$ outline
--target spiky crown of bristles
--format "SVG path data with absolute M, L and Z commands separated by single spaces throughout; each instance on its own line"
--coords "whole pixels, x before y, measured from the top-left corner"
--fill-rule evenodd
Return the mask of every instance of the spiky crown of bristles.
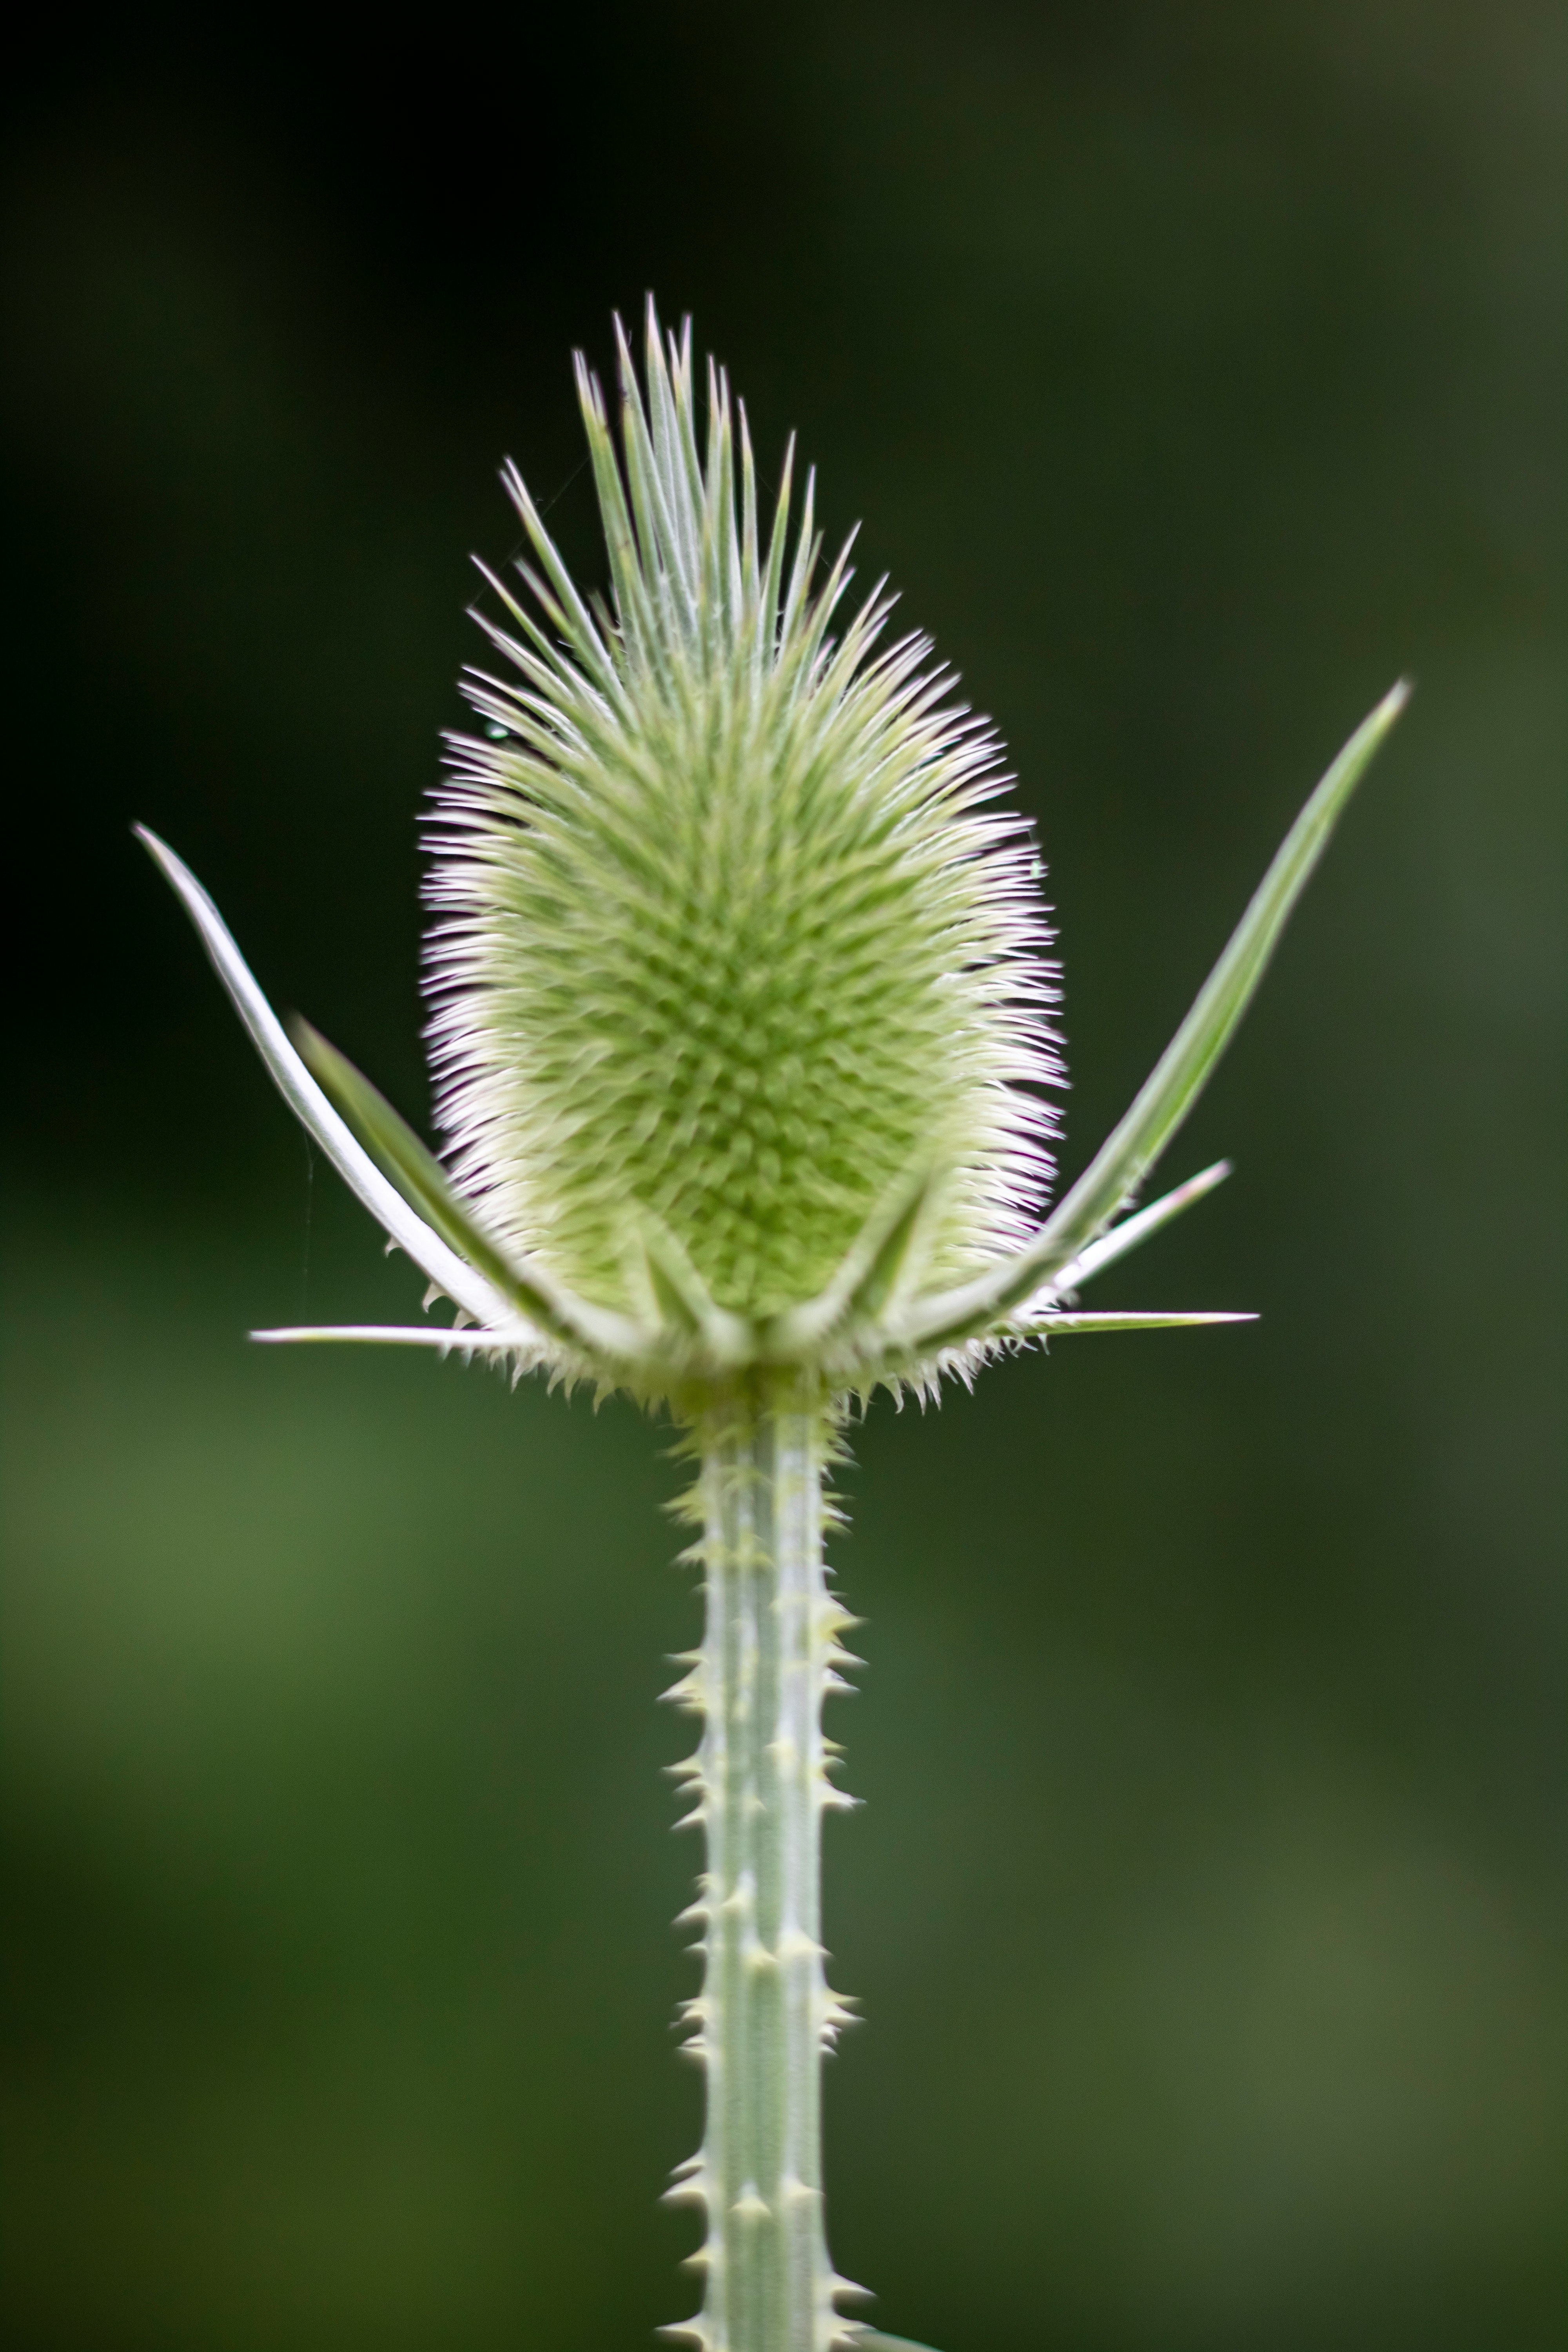
M 622 455 L 618 462 L 600 388 L 579 357 L 576 374 L 609 555 L 611 604 L 579 594 L 516 470 L 505 476 L 532 546 L 531 611 L 487 572 L 511 625 L 477 615 L 512 674 L 468 673 L 464 690 L 489 732 L 455 738 L 430 835 L 428 979 L 438 1113 L 457 1181 L 497 1236 L 599 1305 L 631 1308 L 627 1219 L 649 1211 L 682 1248 L 720 1307 L 766 1318 L 818 1294 L 891 1187 L 924 1182 L 931 1205 L 922 1256 L 928 1280 L 959 1279 L 1022 1239 L 1049 1174 L 1050 1108 L 1030 1089 L 1060 1076 L 1047 1011 L 1055 996 L 1037 862 L 1020 817 L 990 807 L 1005 786 L 1000 743 L 986 723 L 954 704 L 921 636 L 882 643 L 891 601 L 878 590 L 835 639 L 829 629 L 850 577 L 845 549 L 816 589 L 812 481 L 793 533 L 789 456 L 764 542 L 745 414 L 710 362 L 705 454 L 699 446 L 689 331 L 666 343 L 649 306 L 644 393 L 617 325 Z

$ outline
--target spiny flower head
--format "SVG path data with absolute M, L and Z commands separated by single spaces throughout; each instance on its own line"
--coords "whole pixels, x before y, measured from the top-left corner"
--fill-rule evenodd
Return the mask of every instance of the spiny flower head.
M 610 600 L 579 593 L 514 467 L 505 477 L 532 546 L 525 604 L 489 576 L 507 620 L 480 617 L 508 671 L 467 679 L 485 735 L 456 737 L 432 828 L 432 1044 L 451 1166 L 444 1167 L 369 1081 L 307 1024 L 285 1031 L 201 884 L 166 844 L 136 828 L 179 895 L 282 1095 L 373 1214 L 458 1312 L 454 1324 L 289 1328 L 257 1337 L 428 1345 L 626 1390 L 692 1417 L 739 1388 L 783 1381 L 823 1397 L 910 1385 L 924 1394 L 1027 1338 L 1237 1319 L 1226 1315 L 1078 1311 L 1078 1289 L 1207 1192 L 1228 1171 L 1222 1161 L 1133 1215 L 1123 1214 L 1215 1066 L 1360 777 L 1408 697 L 1398 685 L 1357 730 L 1302 808 L 1184 1022 L 1113 1133 L 1037 1227 L 1053 1118 L 1039 1089 L 1058 1077 L 1038 866 L 1019 818 L 994 804 L 1005 783 L 994 734 L 955 703 L 922 638 L 885 642 L 889 601 L 879 592 L 833 636 L 849 576 L 846 549 L 818 584 L 811 484 L 793 530 L 789 461 L 764 534 L 745 418 L 710 367 L 704 446 L 699 450 L 689 337 L 664 342 L 650 305 L 644 387 L 617 328 L 622 434 L 617 456 L 596 382 L 576 370 L 610 562 Z
M 1050 1113 L 1036 1089 L 1059 1075 L 1046 1011 L 1054 997 L 1037 862 L 1018 816 L 997 810 L 1002 750 L 987 725 L 955 705 L 922 637 L 884 642 L 890 600 L 875 593 L 836 638 L 830 632 L 849 580 L 846 548 L 817 586 L 812 485 L 793 532 L 789 462 L 765 532 L 745 415 L 710 364 L 705 446 L 700 448 L 689 334 L 664 342 L 649 306 L 644 392 L 619 335 L 620 460 L 597 383 L 578 360 L 578 382 L 609 556 L 610 604 L 578 593 L 519 475 L 506 477 L 531 544 L 531 608 L 492 578 L 508 624 L 480 617 L 508 671 L 466 681 L 488 734 L 456 737 L 432 834 L 430 980 L 439 1114 L 458 1184 L 495 1234 L 592 1301 L 633 1311 L 640 1304 L 629 1221 L 651 1213 L 723 1310 L 764 1319 L 818 1295 L 881 1202 L 923 1187 L 927 1276 L 955 1282 L 1023 1237 L 1047 1179 Z

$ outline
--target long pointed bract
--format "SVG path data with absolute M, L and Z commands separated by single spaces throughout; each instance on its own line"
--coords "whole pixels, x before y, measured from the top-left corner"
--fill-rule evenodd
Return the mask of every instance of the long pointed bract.
M 1401 680 L 1350 739 L 1302 809 L 1190 1012 L 1122 1120 L 1034 1239 L 1023 1251 L 956 1290 L 921 1301 L 903 1322 L 902 1337 L 914 1347 L 953 1327 L 979 1328 L 1041 1286 L 1094 1241 L 1138 1187 L 1198 1097 L 1256 991 L 1289 918 L 1356 784 L 1409 698 L 1410 686 Z
M 350 1186 L 387 1233 L 444 1294 L 484 1324 L 506 1321 L 508 1302 L 415 1213 L 359 1144 L 304 1064 L 244 960 L 209 895 L 176 854 L 147 827 L 132 828 L 181 898 L 224 985 L 280 1093 Z
M 1052 1276 L 1049 1286 L 1037 1303 L 1043 1307 L 1050 1298 L 1068 1296 L 1108 1265 L 1137 1247 L 1181 1213 L 1200 1201 L 1232 1173 L 1231 1163 L 1223 1160 L 1207 1168 L 1103 1234 Z
M 1030 1329 L 1042 1338 L 1100 1332 L 1182 1328 L 1255 1321 L 1259 1318 L 1253 1312 L 1216 1310 L 1167 1312 L 1163 1311 L 1110 1311 L 1100 1313 L 1068 1313 L 1043 1315 L 1031 1320 Z
M 331 1343 L 427 1347 L 462 1354 L 510 1353 L 539 1358 L 542 1352 L 538 1333 L 521 1325 L 497 1329 L 479 1327 L 350 1325 L 261 1328 L 249 1332 L 252 1341 L 264 1344 Z
M 301 1055 L 321 1084 L 329 1090 L 392 1181 L 426 1213 L 441 1237 L 460 1252 L 517 1311 L 552 1338 L 627 1359 L 647 1353 L 651 1337 L 627 1318 L 577 1298 L 538 1266 L 522 1267 L 495 1244 L 453 1191 L 439 1162 L 363 1074 L 309 1023 L 298 1018 L 291 1024 Z

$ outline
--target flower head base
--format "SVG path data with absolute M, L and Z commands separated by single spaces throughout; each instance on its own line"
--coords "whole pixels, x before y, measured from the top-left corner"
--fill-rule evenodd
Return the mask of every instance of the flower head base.
M 612 611 L 581 599 L 517 473 L 506 477 L 534 551 L 531 612 L 492 579 L 511 626 L 479 616 L 511 675 L 470 674 L 466 688 L 489 735 L 456 738 L 433 835 L 431 976 L 438 1108 L 458 1186 L 495 1235 L 592 1301 L 635 1314 L 647 1304 L 633 1239 L 640 1218 L 664 1229 L 721 1310 L 763 1324 L 819 1295 L 880 1204 L 921 1190 L 923 1278 L 952 1284 L 1024 1238 L 1048 1177 L 1047 1107 L 1028 1088 L 1058 1076 L 1044 1011 L 1053 994 L 1036 862 L 1018 817 L 995 812 L 1001 748 L 986 726 L 952 704 L 919 636 L 882 646 L 890 602 L 874 594 L 835 641 L 828 628 L 849 580 L 845 550 L 816 590 L 812 486 L 791 545 L 790 462 L 764 533 L 746 419 L 710 365 L 705 454 L 699 446 L 689 335 L 665 344 L 649 308 L 644 396 L 620 340 L 621 466 L 597 386 L 579 360 L 577 377 L 610 557 Z
M 516 471 L 505 475 L 532 545 L 529 608 L 488 573 L 511 626 L 480 618 L 510 674 L 468 680 L 486 736 L 457 738 L 433 826 L 432 1034 L 448 1170 L 356 1069 L 304 1024 L 286 1034 L 205 891 L 171 849 L 143 831 L 284 1097 L 391 1237 L 458 1308 L 456 1325 L 276 1330 L 259 1338 L 408 1342 L 539 1367 L 697 1412 L 738 1384 L 781 1380 L 830 1394 L 966 1375 L 999 1348 L 1035 1337 L 1237 1319 L 1228 1316 L 1078 1312 L 1077 1288 L 1217 1183 L 1223 1162 L 1136 1214 L 1123 1215 L 1215 1067 L 1352 791 L 1408 696 L 1398 685 L 1361 725 L 1306 803 L 1184 1022 L 1119 1126 L 1042 1224 L 1030 1225 L 1049 1173 L 1050 1111 L 1037 1089 L 1058 1076 L 1039 870 L 1019 819 L 991 805 L 1004 786 L 995 736 L 951 701 L 920 637 L 883 644 L 889 602 L 877 592 L 835 640 L 828 632 L 850 576 L 842 552 L 816 590 L 811 485 L 792 539 L 789 462 L 764 534 L 744 416 L 710 370 L 705 451 L 697 446 L 689 337 L 665 346 L 649 307 L 645 399 L 618 330 L 623 433 L 618 460 L 596 383 L 577 367 L 610 563 L 612 604 L 579 595 Z

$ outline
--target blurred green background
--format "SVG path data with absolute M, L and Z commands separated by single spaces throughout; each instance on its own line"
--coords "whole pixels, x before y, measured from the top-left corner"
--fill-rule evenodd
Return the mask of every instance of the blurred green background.
M 303 1149 L 127 823 L 153 822 L 211 886 L 260 974 L 420 1112 L 416 815 L 469 655 L 468 550 L 504 560 L 516 538 L 494 471 L 514 454 L 583 569 L 599 562 L 567 362 L 649 288 L 731 367 L 769 469 L 797 426 L 836 530 L 865 517 L 861 579 L 887 571 L 1010 742 L 1058 905 L 1071 1073 L 1065 1167 L 1079 1167 L 1169 1032 L 1307 786 L 1398 671 L 1421 690 L 1300 913 L 1257 1013 L 1167 1167 L 1172 1180 L 1230 1150 L 1234 1185 L 1095 1294 L 1110 1304 L 1257 1307 L 1249 1329 L 1061 1345 L 921 1415 L 878 1407 L 857 1436 L 840 1571 L 869 1665 L 837 1724 L 864 1808 L 828 1838 L 834 1975 L 867 2009 L 828 2081 L 834 2251 L 888 2326 L 957 2352 L 1466 2351 L 1560 2342 L 1566 2168 L 1561 1387 L 1566 18 L 1552 0 L 1321 0 L 1318 6 L 841 2 L 752 13 L 689 4 L 441 19 L 359 41 L 240 11 L 183 41 L 145 14 L 37 28 L 8 95 L 1 226 L 12 928 L 29 938 L 8 1032 L 8 2326 L 18 2352 L 442 2352 L 636 2347 L 697 2299 L 672 2271 L 693 2230 L 654 2199 L 696 2137 L 700 2086 L 670 2059 L 667 2020 L 691 1976 L 669 1926 L 697 1862 L 657 1770 L 689 1742 L 655 1697 L 697 1622 L 658 1431 L 450 1365 L 247 1349 L 252 1323 L 410 1313 L 418 1283 Z

